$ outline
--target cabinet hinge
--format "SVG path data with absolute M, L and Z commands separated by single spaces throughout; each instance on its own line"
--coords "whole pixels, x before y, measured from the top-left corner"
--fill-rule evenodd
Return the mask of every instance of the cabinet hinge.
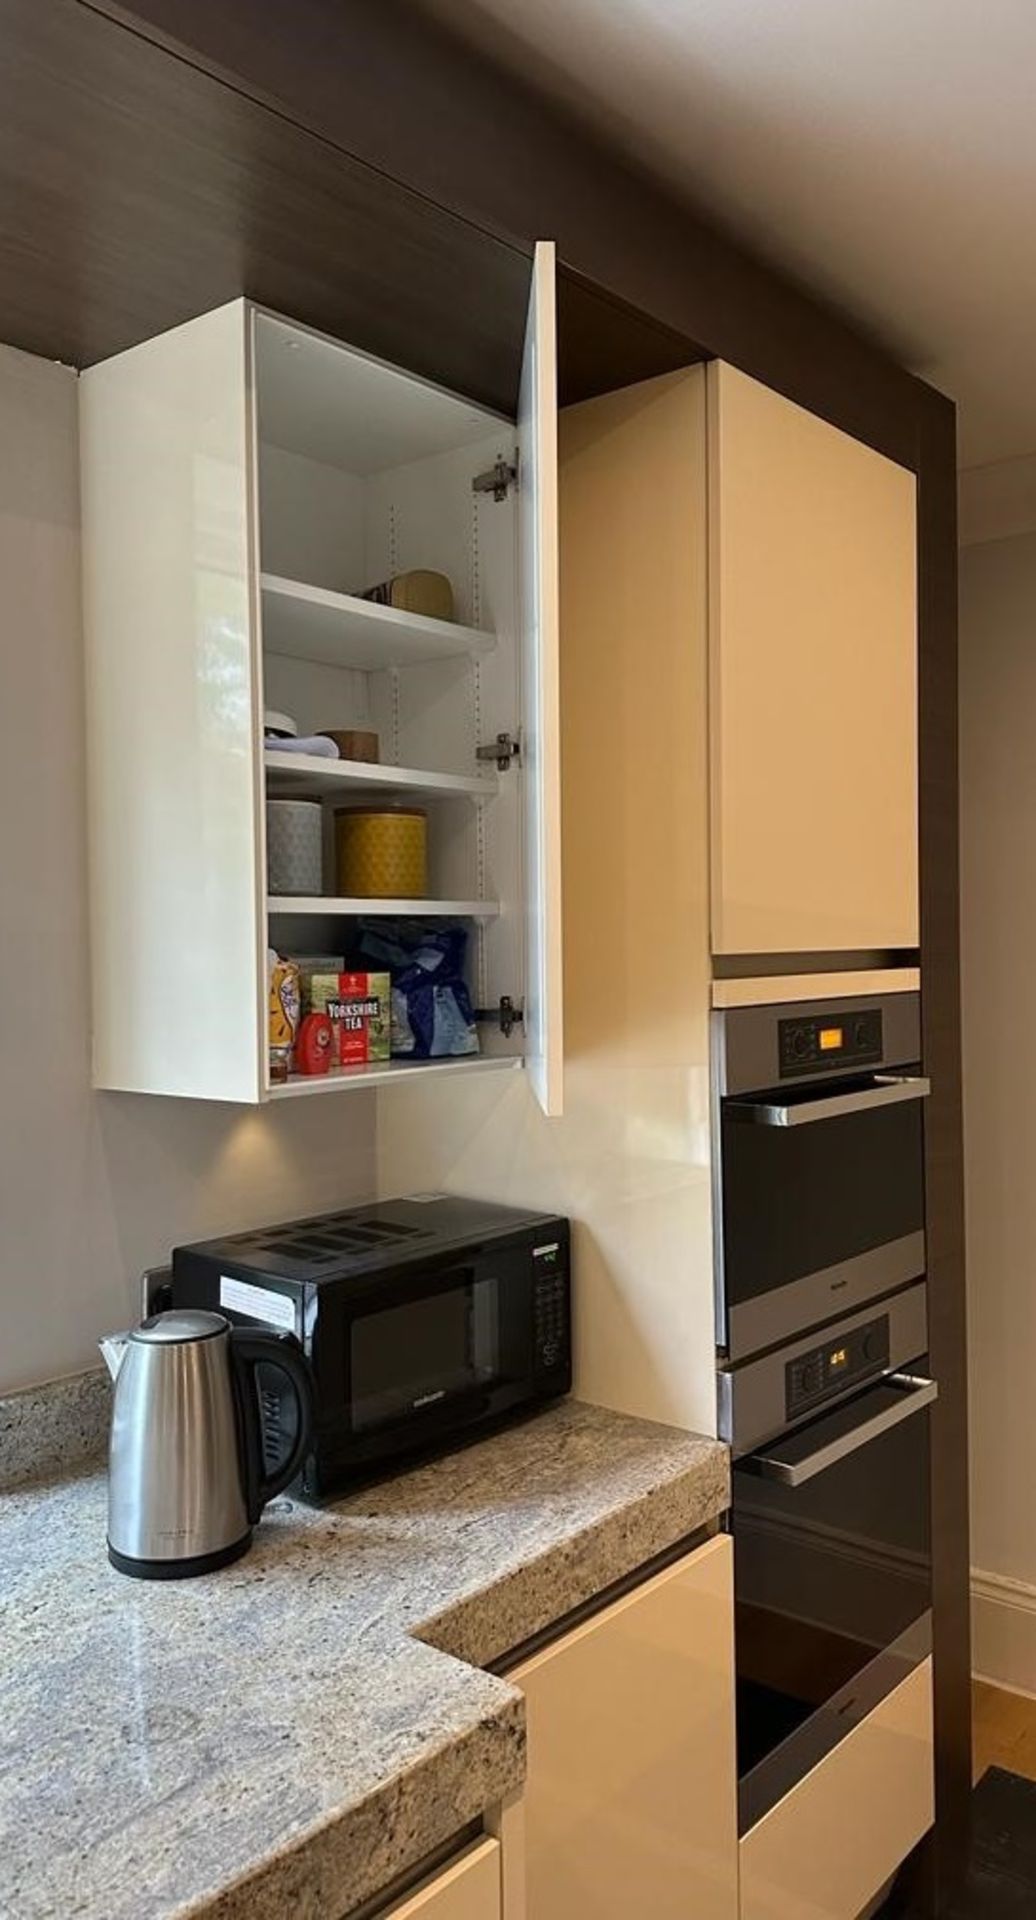
M 511 996 L 504 994 L 495 1008 L 475 1008 L 475 1018 L 477 1022 L 496 1024 L 504 1038 L 510 1038 L 515 1026 L 523 1023 L 523 1009 L 515 1004 Z
M 477 493 L 492 493 L 494 501 L 501 502 L 506 499 L 509 488 L 517 483 L 518 476 L 517 455 L 516 449 L 514 464 L 509 464 L 501 455 L 491 468 L 475 476 L 472 482 L 472 490 Z
M 516 759 L 520 758 L 521 746 L 519 737 L 508 732 L 502 732 L 497 734 L 492 742 L 479 746 L 476 750 L 476 758 L 480 761 L 494 761 L 499 772 L 507 771 Z

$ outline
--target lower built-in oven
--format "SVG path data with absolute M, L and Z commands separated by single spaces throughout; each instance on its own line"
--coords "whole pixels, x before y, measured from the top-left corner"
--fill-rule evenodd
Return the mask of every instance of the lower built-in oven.
M 812 1771 L 930 1653 L 930 1412 L 938 1390 L 928 1375 L 925 1287 L 921 1285 L 720 1377 L 721 1424 L 734 1453 L 731 1525 L 734 1539 L 740 1831 L 746 1833 Z
M 925 1272 L 923 1113 L 929 1083 L 920 1070 L 920 1000 L 916 991 L 872 996 L 736 1008 L 715 1014 L 713 1035 L 716 1205 L 717 1345 L 735 1362 L 914 1281 Z

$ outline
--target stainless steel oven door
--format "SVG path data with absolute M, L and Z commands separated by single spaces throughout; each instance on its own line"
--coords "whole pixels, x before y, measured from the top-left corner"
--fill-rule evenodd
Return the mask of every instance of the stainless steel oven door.
M 858 1015 L 843 1010 L 857 1003 L 815 1003 L 804 1011 L 782 1007 L 734 1010 L 718 1026 L 716 1253 L 719 1296 L 719 1344 L 735 1362 L 909 1283 L 925 1272 L 923 1110 L 930 1083 L 917 1066 L 920 1033 L 915 995 L 902 995 L 897 1003 L 861 1003 Z M 856 1020 L 867 1044 L 826 1055 L 808 1054 L 803 1065 L 789 1050 L 789 1041 L 802 1031 L 851 1037 Z
M 735 1551 L 739 1804 L 741 1832 L 751 1828 L 930 1652 L 930 1414 L 938 1393 L 923 1357 L 734 1463 L 731 1520 Z

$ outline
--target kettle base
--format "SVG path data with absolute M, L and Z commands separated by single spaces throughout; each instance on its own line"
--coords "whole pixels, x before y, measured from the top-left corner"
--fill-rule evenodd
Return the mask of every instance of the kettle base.
M 108 1543 L 108 1557 L 112 1566 L 122 1573 L 133 1578 L 167 1580 L 195 1577 L 216 1571 L 242 1557 L 251 1545 L 252 1534 L 250 1529 L 241 1539 L 228 1546 L 207 1554 L 186 1558 L 162 1559 L 144 1559 L 126 1556 Z

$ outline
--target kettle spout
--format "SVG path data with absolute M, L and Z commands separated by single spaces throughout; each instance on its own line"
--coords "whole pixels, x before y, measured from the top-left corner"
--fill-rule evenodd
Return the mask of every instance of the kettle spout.
M 117 1379 L 129 1342 L 129 1333 L 123 1332 L 102 1337 L 98 1343 L 100 1351 L 113 1381 Z

